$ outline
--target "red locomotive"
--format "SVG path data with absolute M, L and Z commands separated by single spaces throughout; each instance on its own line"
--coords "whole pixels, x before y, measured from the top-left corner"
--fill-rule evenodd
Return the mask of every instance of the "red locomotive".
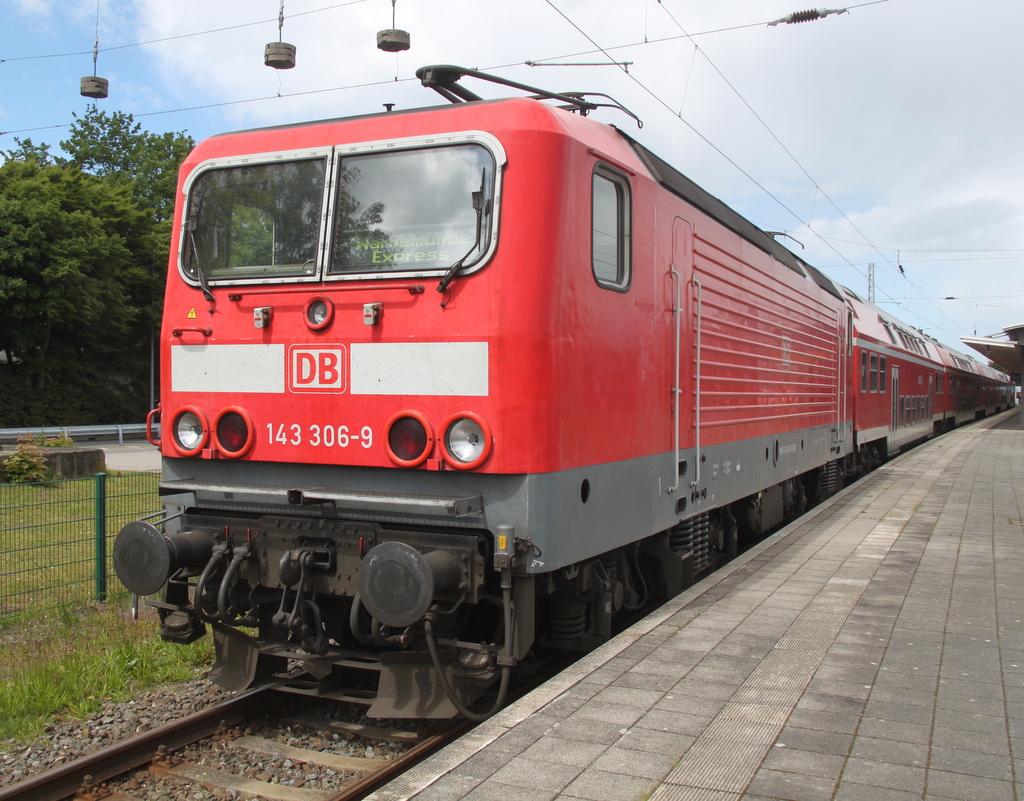
M 453 105 L 226 134 L 203 141 L 182 166 L 161 338 L 164 531 L 141 521 L 127 525 L 115 542 L 115 568 L 127 588 L 144 595 L 165 589 L 159 608 L 164 639 L 189 643 L 212 626 L 219 656 L 211 677 L 234 690 L 271 680 L 294 690 L 362 701 L 374 717 L 474 715 L 466 706 L 497 681 L 499 706 L 513 668 L 543 650 L 587 648 L 610 636 L 614 615 L 639 608 L 650 594 L 670 595 L 759 535 L 797 515 L 852 474 L 946 423 L 982 412 L 982 386 L 1006 394 L 1005 378 L 945 350 L 848 293 L 619 130 L 586 118 L 595 102 L 526 88 L 540 97 L 483 101 L 458 82 L 465 74 L 510 84 L 471 70 L 440 66 L 417 73 Z

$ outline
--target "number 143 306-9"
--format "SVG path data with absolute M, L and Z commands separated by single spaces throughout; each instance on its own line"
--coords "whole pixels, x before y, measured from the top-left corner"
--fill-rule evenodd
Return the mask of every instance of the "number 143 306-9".
M 322 425 L 311 424 L 304 430 L 300 424 L 279 424 L 267 423 L 268 445 L 292 445 L 296 446 L 305 444 L 315 447 L 337 447 L 346 448 L 352 445 L 360 445 L 365 448 L 371 448 L 373 441 L 373 433 L 370 426 L 363 426 L 357 431 L 351 430 L 345 425 Z

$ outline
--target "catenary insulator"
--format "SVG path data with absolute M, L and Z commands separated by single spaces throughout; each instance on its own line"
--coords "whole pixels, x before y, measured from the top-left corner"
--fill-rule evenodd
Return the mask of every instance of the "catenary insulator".
M 810 10 L 792 13 L 786 21 L 790 23 L 798 23 L 815 20 L 821 17 L 820 12 L 816 9 L 808 9 Z
M 770 26 L 775 26 L 779 24 L 791 24 L 811 21 L 827 17 L 827 16 L 848 13 L 846 8 L 834 9 L 821 8 L 819 9 L 809 9 L 804 11 L 796 12 L 790 14 L 777 20 L 767 23 Z

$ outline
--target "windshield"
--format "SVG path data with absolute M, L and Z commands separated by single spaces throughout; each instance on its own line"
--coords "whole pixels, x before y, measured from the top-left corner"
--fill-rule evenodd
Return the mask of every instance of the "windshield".
M 491 153 L 482 146 L 473 144 L 351 156 L 340 159 L 331 255 L 328 268 L 330 274 L 445 269 L 462 258 L 465 267 L 479 260 L 488 249 L 491 225 L 487 224 L 493 205 L 495 167 Z
M 191 278 L 200 279 L 200 272 L 209 279 L 315 275 L 317 250 L 327 161 L 321 158 L 300 161 L 278 162 L 208 170 L 202 173 L 191 188 L 183 256 L 184 270 Z

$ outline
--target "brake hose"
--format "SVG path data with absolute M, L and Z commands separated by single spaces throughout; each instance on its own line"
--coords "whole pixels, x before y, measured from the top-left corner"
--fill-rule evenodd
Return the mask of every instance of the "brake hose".
M 194 605 L 195 611 L 200 620 L 211 623 L 221 620 L 220 612 L 209 614 L 202 609 L 202 596 L 205 590 L 205 586 L 226 551 L 226 544 L 220 544 L 214 547 L 213 552 L 198 581 L 196 587 Z
M 456 695 L 449 682 L 440 659 L 433 631 L 433 610 L 424 617 L 424 630 L 429 653 L 440 680 L 442 688 L 446 696 L 460 714 L 467 719 L 474 722 L 483 722 L 501 709 L 504 704 L 511 676 L 511 666 L 503 666 L 497 698 L 490 709 L 483 713 L 475 713 L 468 709 Z M 503 587 L 504 610 L 506 626 L 505 636 L 506 642 L 504 649 L 507 655 L 511 652 L 512 632 L 511 587 Z
M 360 629 L 359 613 L 363 607 L 358 590 L 354 595 L 350 608 L 349 617 L 349 628 L 354 638 L 359 642 L 366 645 L 371 645 L 375 644 L 372 636 L 366 634 Z

